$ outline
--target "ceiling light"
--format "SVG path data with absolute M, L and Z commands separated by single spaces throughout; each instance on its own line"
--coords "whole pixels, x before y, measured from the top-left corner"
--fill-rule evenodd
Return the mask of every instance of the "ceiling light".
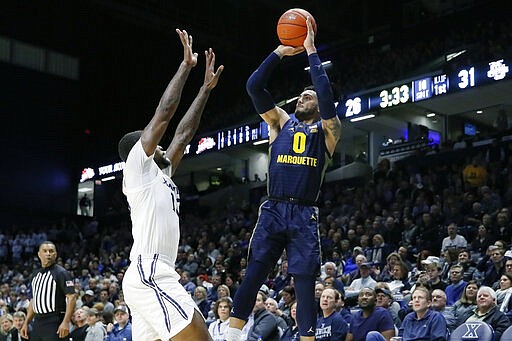
M 321 65 L 326 66 L 332 63 L 329 59 L 328 61 L 325 61 L 321 63 Z M 305 67 L 304 69 L 305 71 L 309 71 L 310 69 L 309 65 L 308 67 Z
M 258 141 L 257 141 L 252 144 L 254 145 L 258 145 L 266 143 L 270 140 L 267 139 L 262 140 Z
M 371 115 L 366 115 L 358 117 L 357 117 L 350 119 L 350 122 L 355 122 L 368 119 L 374 118 L 377 115 L 373 114 L 369 114 Z
M 465 53 L 467 50 L 463 49 L 465 50 L 461 50 L 454 53 L 447 54 L 445 57 L 447 62 L 448 62 L 457 57 Z
M 285 100 L 285 104 L 291 103 L 292 102 L 298 99 L 300 97 L 296 96 L 294 97 L 293 97 L 289 99 Z
M 425 116 L 428 117 L 430 117 L 428 118 L 436 116 L 436 114 L 432 112 L 433 113 L 429 113 Z
M 482 114 L 483 112 L 483 110 L 477 110 L 476 113 L 478 114 Z

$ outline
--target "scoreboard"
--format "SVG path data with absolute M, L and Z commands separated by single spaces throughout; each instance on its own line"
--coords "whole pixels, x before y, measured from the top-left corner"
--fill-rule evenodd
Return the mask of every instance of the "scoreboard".
M 223 150 L 232 147 L 245 144 L 253 143 L 264 139 L 268 139 L 269 135 L 269 130 L 268 125 L 264 121 L 260 122 L 252 123 L 237 126 L 194 137 L 191 142 L 186 148 L 185 155 L 198 155 L 206 152 Z
M 452 72 L 438 72 L 391 85 L 374 90 L 367 91 L 352 95 L 340 102 L 337 107 L 338 115 L 341 119 L 345 118 L 349 119 L 368 114 L 368 113 L 402 105 L 408 103 L 417 102 L 444 95 L 466 90 L 480 86 L 510 79 L 512 78 L 509 72 L 509 66 L 512 62 L 512 58 L 489 61 L 488 63 L 472 65 L 460 68 Z

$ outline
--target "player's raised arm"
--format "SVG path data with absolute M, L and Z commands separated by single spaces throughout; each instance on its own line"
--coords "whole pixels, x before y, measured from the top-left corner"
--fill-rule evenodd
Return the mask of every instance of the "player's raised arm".
M 192 68 L 197 64 L 197 53 L 193 53 L 192 46 L 193 38 L 184 30 L 176 29 L 183 46 L 183 59 L 176 73 L 169 83 L 161 98 L 158 106 L 153 117 L 142 133 L 141 140 L 144 150 L 148 156 L 153 154 L 158 144 L 165 132 L 171 119 L 176 111 L 179 103 L 184 85 Z
M 324 69 L 318 56 L 314 41 L 314 37 L 315 35 L 310 17 L 308 17 L 306 21 L 308 29 L 308 33 L 304 43 L 304 47 L 307 53 L 310 66 L 311 80 L 317 94 L 318 100 L 318 105 L 321 117 L 322 123 L 326 138 L 325 139 L 327 148 L 331 155 L 334 151 L 337 143 L 341 135 L 341 123 L 336 114 L 332 90 L 331 88 L 329 79 Z
M 256 110 L 270 127 L 271 137 L 271 142 L 284 123 L 288 120 L 289 116 L 284 110 L 276 106 L 270 93 L 266 88 L 269 79 L 273 71 L 279 63 L 283 56 L 289 56 L 297 54 L 303 51 L 304 47 L 295 47 L 279 45 L 262 63 L 252 74 L 249 78 L 246 84 L 246 89 L 251 99 Z
M 211 91 L 217 85 L 220 75 L 224 69 L 223 65 L 219 66 L 215 72 L 215 54 L 211 48 L 205 52 L 206 65 L 204 81 L 195 99 L 186 113 L 180 122 L 175 133 L 174 137 L 165 154 L 166 158 L 170 160 L 172 168 L 172 173 L 174 173 L 182 158 L 186 147 L 198 129 L 199 123 L 207 101 Z

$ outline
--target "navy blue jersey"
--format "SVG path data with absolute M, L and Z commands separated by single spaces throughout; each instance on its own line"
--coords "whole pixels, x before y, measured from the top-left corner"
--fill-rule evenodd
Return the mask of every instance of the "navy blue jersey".
M 269 147 L 270 158 L 269 165 L 269 172 L 268 191 L 269 197 L 282 198 L 294 198 L 306 201 L 313 202 L 317 200 L 325 172 L 330 156 L 326 147 L 324 134 L 321 121 L 318 121 L 310 125 L 290 119 L 284 125 L 276 138 Z

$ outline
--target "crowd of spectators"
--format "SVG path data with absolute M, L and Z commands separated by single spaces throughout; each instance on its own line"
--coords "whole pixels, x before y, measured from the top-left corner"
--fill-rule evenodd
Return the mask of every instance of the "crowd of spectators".
M 477 289 L 485 286 L 494 298 L 494 306 L 508 318 L 512 313 L 512 249 L 512 230 L 510 212 L 512 205 L 512 174 L 508 171 L 512 166 L 512 142 L 507 141 L 496 144 L 453 150 L 431 155 L 416 155 L 391 164 L 387 159 L 381 160 L 371 180 L 357 186 L 343 180 L 325 185 L 320 198 L 320 237 L 323 254 L 323 266 L 319 274 L 316 293 L 321 321 L 335 321 L 330 316 L 334 311 L 349 322 L 352 316 L 349 311 L 361 305 L 361 293 L 366 287 L 374 288 L 375 304 L 390 311 L 394 327 L 398 328 L 409 311 L 406 303 L 412 298 L 411 294 L 419 285 L 431 289 L 432 309 L 441 312 L 450 331 L 469 318 L 478 307 L 476 297 Z M 122 282 L 131 243 L 129 216 L 122 215 L 106 220 L 84 217 L 64 218 L 52 226 L 24 229 L 14 225 L 0 232 L 1 257 L 0 282 L 0 313 L 6 320 L 25 312 L 28 305 L 27 285 L 30 274 L 39 264 L 35 257 L 37 246 L 44 240 L 55 240 L 59 254 L 58 263 L 73 273 L 78 297 L 76 319 L 83 314 L 92 326 L 102 319 L 106 332 L 112 333 L 114 312 L 123 307 Z M 247 251 L 259 204 L 261 200 L 238 205 L 231 203 L 222 210 L 212 210 L 206 217 L 185 211 L 182 218 L 182 233 L 176 264 L 183 285 L 195 300 L 208 323 L 226 324 L 225 311 L 231 306 L 231 300 L 244 276 Z M 293 278 L 287 271 L 286 253 L 261 289 L 263 303 L 255 306 L 251 327 L 263 317 L 259 310 L 268 310 L 273 320 L 280 335 L 292 333 L 294 320 L 292 313 L 295 301 Z M 501 148 L 498 160 L 486 158 L 492 148 Z M 485 172 L 468 172 L 467 167 L 480 166 Z M 493 326 L 498 333 L 503 330 L 505 320 L 498 319 L 502 325 Z M 320 334 L 326 334 L 325 325 Z

